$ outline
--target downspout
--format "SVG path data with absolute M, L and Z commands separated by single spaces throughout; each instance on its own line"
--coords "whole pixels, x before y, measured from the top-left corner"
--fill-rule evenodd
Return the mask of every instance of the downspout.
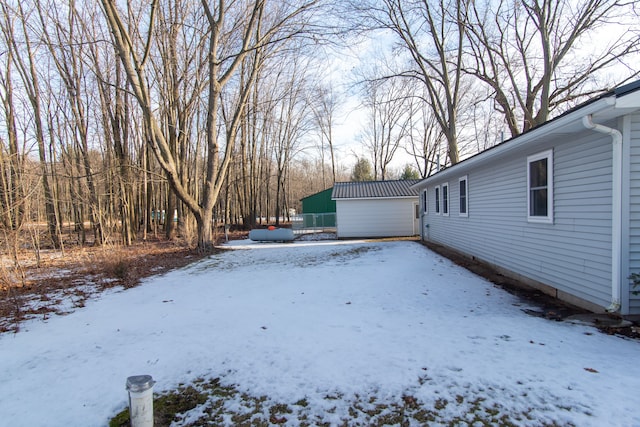
M 423 194 L 424 190 L 420 190 L 418 194 L 419 196 L 419 209 L 419 231 L 420 241 L 422 242 L 424 239 L 424 232 L 423 234 L 424 226 L 424 213 L 423 198 Z
M 582 123 L 588 129 L 611 136 L 613 145 L 612 150 L 612 276 L 611 305 L 605 310 L 608 312 L 618 312 L 621 307 L 621 297 L 622 283 L 621 279 L 622 251 L 621 245 L 622 235 L 622 167 L 623 163 L 622 136 L 621 132 L 616 129 L 602 125 L 593 123 L 591 114 L 583 117 Z

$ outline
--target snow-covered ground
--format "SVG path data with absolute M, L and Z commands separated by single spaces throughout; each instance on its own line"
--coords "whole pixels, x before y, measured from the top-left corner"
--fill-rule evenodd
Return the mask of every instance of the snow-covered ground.
M 287 244 L 237 244 L 231 249 L 177 271 L 146 280 L 141 286 L 128 290 L 110 291 L 69 315 L 27 322 L 17 334 L 0 335 L 0 424 L 10 426 L 102 426 L 128 403 L 124 384 L 129 375 L 150 374 L 156 382 L 155 391 L 169 390 L 199 378 L 217 378 L 247 393 L 289 403 L 305 399 L 311 416 L 335 424 L 348 415 L 349 400 L 357 396 L 376 396 L 377 401 L 396 401 L 407 395 L 425 405 L 438 406 L 437 402 L 452 402 L 438 408 L 442 423 L 468 413 L 470 404 L 496 409 L 505 415 L 528 414 L 520 423 L 592 426 L 640 426 L 640 342 L 603 334 L 586 326 L 551 321 L 525 314 L 523 302 L 414 242 L 341 242 L 322 241 Z M 329 409 L 327 395 L 340 396 Z

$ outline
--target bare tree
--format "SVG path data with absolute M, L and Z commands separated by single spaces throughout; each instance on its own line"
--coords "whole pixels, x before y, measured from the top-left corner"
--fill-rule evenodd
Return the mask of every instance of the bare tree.
M 47 120 L 39 75 L 36 64 L 36 54 L 32 41 L 27 16 L 24 12 L 22 4 L 18 3 L 17 9 L 11 9 L 5 2 L 1 2 L 2 20 L 1 28 L 3 40 L 8 50 L 12 52 L 11 56 L 13 60 L 21 80 L 23 88 L 27 95 L 32 111 L 31 119 L 34 126 L 34 137 L 37 144 L 40 163 L 40 169 L 45 201 L 45 209 L 49 234 L 53 247 L 58 248 L 62 246 L 59 214 L 53 186 L 51 182 L 52 172 L 47 160 L 48 151 L 46 146 L 47 132 L 46 128 Z M 15 31 L 16 20 L 20 28 L 20 33 Z M 19 39 L 22 43 L 18 44 Z
M 272 132 L 269 136 L 273 141 L 276 170 L 276 201 L 275 210 L 276 224 L 280 224 L 280 218 L 288 213 L 289 202 L 287 188 L 287 181 L 289 177 L 289 169 L 292 161 L 298 152 L 303 149 L 302 142 L 306 135 L 310 131 L 311 113 L 307 99 L 307 89 L 305 82 L 308 64 L 298 59 L 283 67 L 278 74 L 280 78 L 273 83 L 280 88 L 277 104 L 272 116 L 273 122 Z
M 158 5 L 155 31 L 157 32 L 156 41 L 157 55 L 151 55 L 150 63 L 153 69 L 153 75 L 158 76 L 156 89 L 159 102 L 158 116 L 171 151 L 176 161 L 176 166 L 182 185 L 190 191 L 196 199 L 200 199 L 199 193 L 200 185 L 196 185 L 202 166 L 199 161 L 201 143 L 203 139 L 197 132 L 194 123 L 198 120 L 205 121 L 204 116 L 197 112 L 202 93 L 206 86 L 206 56 L 208 40 L 192 28 L 205 28 L 206 18 L 197 13 L 199 3 L 182 0 L 168 1 Z M 183 211 L 183 206 L 172 192 L 168 198 L 167 212 L 178 210 L 178 226 L 183 235 L 189 235 L 190 223 Z M 167 220 L 165 227 L 166 237 L 172 237 L 175 233 L 176 222 Z
M 388 79 L 390 80 L 371 81 L 367 86 L 364 105 L 368 112 L 368 120 L 363 131 L 363 143 L 370 151 L 372 158 L 374 179 L 387 180 L 387 169 L 402 142 L 410 132 L 410 116 L 408 104 L 407 81 L 400 79 Z
M 319 132 L 320 140 L 320 152 L 324 164 L 324 159 L 325 147 L 328 148 L 331 164 L 331 183 L 336 182 L 336 158 L 334 134 L 335 121 L 339 106 L 339 100 L 331 84 L 326 85 L 320 85 L 316 87 L 312 94 L 313 98 L 311 102 L 315 121 Z M 322 173 L 323 181 L 323 188 L 327 188 L 323 167 Z
M 270 157 L 266 155 L 269 151 L 267 135 L 270 121 L 268 112 L 272 110 L 273 95 L 277 88 L 269 77 L 274 74 L 266 66 L 260 69 L 248 103 L 250 107 L 245 110 L 245 116 L 242 121 L 237 158 L 237 164 L 234 168 L 235 176 L 230 177 L 236 184 L 239 209 L 243 227 L 249 229 L 254 228 L 260 209 L 259 207 L 267 192 L 263 189 L 269 185 L 269 179 L 271 175 L 268 171 L 270 167 Z M 224 205 L 228 207 L 231 194 L 227 191 Z M 225 210 L 225 224 L 228 223 L 228 209 Z
M 412 156 L 420 176 L 426 178 L 435 172 L 438 168 L 439 156 L 446 141 L 442 132 L 442 128 L 438 125 L 437 121 L 427 104 L 423 101 L 423 97 L 412 96 L 408 98 L 410 117 L 409 129 L 404 147 L 406 152 Z M 416 89 L 416 93 L 419 93 L 419 89 Z
M 36 0 L 36 8 L 40 21 L 43 41 L 49 50 L 51 59 L 62 81 L 67 97 L 67 102 L 63 109 L 65 111 L 70 110 L 71 116 L 67 123 L 73 127 L 72 135 L 82 168 L 81 173 L 78 179 L 85 181 L 88 189 L 89 215 L 94 232 L 94 242 L 100 246 L 104 241 L 101 210 L 99 204 L 97 189 L 94 179 L 94 174 L 89 156 L 89 121 L 85 82 L 87 74 L 81 57 L 83 53 L 82 33 L 78 34 L 81 30 L 81 26 L 77 24 L 76 20 L 81 19 L 78 15 L 73 1 L 63 8 L 62 15 L 58 9 L 60 7 L 56 2 L 43 5 L 40 0 Z M 49 24 L 52 28 L 53 35 L 50 34 Z
M 352 2 L 352 8 L 356 11 L 359 18 L 364 18 L 364 26 L 370 29 L 390 31 L 394 35 L 401 52 L 408 54 L 409 60 L 405 67 L 397 71 L 394 75 L 416 79 L 424 84 L 427 96 L 425 100 L 430 107 L 447 141 L 449 159 L 452 165 L 459 162 L 457 117 L 462 95 L 461 84 L 464 77 L 461 66 L 463 57 L 464 35 L 464 25 L 468 0 L 446 0 L 435 2 L 427 0 L 408 1 L 400 0 L 383 0 L 379 1 Z
M 261 0 L 229 3 L 220 0 L 210 5 L 207 0 L 202 0 L 200 12 L 206 17 L 207 27 L 199 30 L 208 38 L 205 63 L 208 83 L 204 93 L 207 104 L 206 113 L 205 149 L 206 154 L 203 189 L 197 193 L 184 184 L 179 168 L 176 153 L 172 152 L 169 137 L 163 129 L 154 109 L 154 100 L 149 90 L 146 67 L 154 37 L 154 32 L 158 1 L 153 1 L 147 14 L 149 21 L 145 37 L 139 37 L 138 22 L 134 23 L 135 28 L 127 26 L 116 3 L 109 0 L 102 0 L 102 4 L 117 51 L 130 83 L 131 89 L 143 112 L 143 116 L 149 132 L 149 142 L 158 161 L 167 174 L 168 179 L 174 192 L 195 217 L 198 231 L 198 247 L 205 250 L 213 244 L 212 227 L 213 209 L 224 183 L 232 159 L 233 149 L 241 118 L 261 61 L 261 48 L 269 44 L 289 39 L 303 30 L 306 14 L 318 2 L 312 1 L 275 7 Z M 238 94 L 236 106 L 224 134 L 224 152 L 221 153 L 218 118 L 222 92 L 234 79 L 245 59 L 251 55 L 254 72 L 239 85 L 235 86 Z
M 623 19 L 623 14 L 633 15 L 628 2 L 613 0 L 592 0 L 576 2 L 568 0 L 526 0 L 510 1 L 476 1 L 471 3 L 466 26 L 469 44 L 465 71 L 479 79 L 493 91 L 495 108 L 502 113 L 512 137 L 545 122 L 554 110 L 566 108 L 577 101 L 597 92 L 590 83 L 599 72 L 614 64 L 620 63 L 638 53 L 639 37 L 637 32 L 628 31 L 599 46 L 590 37 L 610 23 Z M 638 67 L 629 67 L 629 73 L 622 77 L 622 81 L 638 76 Z M 577 53 L 581 50 L 585 52 L 581 55 Z
M 2 197 L 0 201 L 2 208 L 2 221 L 8 229 L 17 229 L 21 226 L 24 219 L 25 206 L 22 177 L 23 173 L 23 156 L 19 149 L 17 123 L 14 99 L 12 75 L 13 57 L 13 52 L 10 48 L 5 53 L 6 60 L 4 69 L 0 73 L 0 94 L 6 131 L 6 141 L 0 136 L 2 176 Z

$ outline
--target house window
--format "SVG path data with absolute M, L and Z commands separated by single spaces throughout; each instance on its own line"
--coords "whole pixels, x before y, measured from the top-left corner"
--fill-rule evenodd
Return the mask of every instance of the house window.
M 442 209 L 443 215 L 448 215 L 449 213 L 449 203 L 448 184 L 443 184 L 442 187 Z
M 424 214 L 428 213 L 428 203 L 427 190 L 425 189 L 422 193 L 422 208 Z
M 468 205 L 467 176 L 459 178 L 459 215 L 464 217 L 468 216 Z
M 553 223 L 553 154 L 552 149 L 538 154 L 527 157 L 528 221 L 549 223 Z
M 434 190 L 435 196 L 435 212 L 436 214 L 440 214 L 440 187 L 435 187 L 435 192 Z

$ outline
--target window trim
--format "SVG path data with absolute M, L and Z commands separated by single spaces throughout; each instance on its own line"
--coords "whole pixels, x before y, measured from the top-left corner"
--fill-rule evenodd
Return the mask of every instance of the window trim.
M 465 210 L 463 213 L 460 209 L 459 214 L 460 217 L 469 217 L 469 194 L 468 175 L 463 175 L 465 176 L 460 177 L 458 181 L 458 193 L 459 207 L 462 207 L 462 203 L 460 191 L 460 184 L 463 180 L 465 183 L 465 191 L 464 206 Z
M 553 179 L 554 173 L 553 150 L 551 149 L 527 157 L 527 162 L 526 166 L 527 170 L 527 221 L 533 223 L 540 223 L 553 224 L 554 216 L 554 208 L 553 204 L 554 194 L 554 183 Z M 545 216 L 531 215 L 531 209 L 532 205 L 531 200 L 531 163 L 543 159 L 547 159 L 547 183 L 546 187 L 547 191 L 547 215 Z
M 441 198 L 440 191 L 440 186 L 436 186 L 434 187 L 435 201 L 435 213 L 436 215 L 440 215 L 441 213 L 440 196 Z
M 450 196 L 449 186 L 448 182 L 441 185 L 442 188 L 441 193 L 442 191 L 442 197 L 441 195 L 442 201 L 442 212 L 443 216 L 449 216 L 450 212 L 450 202 L 449 204 Z M 446 193 L 446 198 L 445 195 L 445 191 Z

